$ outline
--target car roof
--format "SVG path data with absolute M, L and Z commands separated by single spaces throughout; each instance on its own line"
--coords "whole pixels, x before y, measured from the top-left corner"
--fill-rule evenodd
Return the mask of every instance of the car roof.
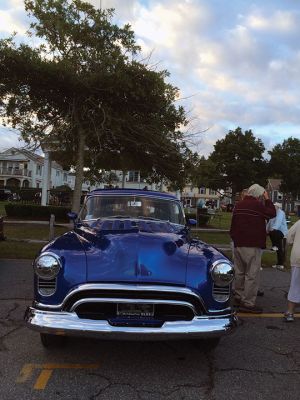
M 135 189 L 121 189 L 117 188 L 119 189 L 96 189 L 88 193 L 87 192 L 87 196 L 98 195 L 132 195 L 147 196 L 164 198 L 172 200 L 179 200 L 176 196 L 168 193 L 161 192 L 149 190 Z

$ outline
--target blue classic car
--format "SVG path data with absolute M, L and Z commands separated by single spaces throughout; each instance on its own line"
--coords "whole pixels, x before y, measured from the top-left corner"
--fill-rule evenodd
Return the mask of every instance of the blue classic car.
M 25 319 L 29 327 L 40 332 L 42 344 L 48 346 L 59 344 L 65 336 L 88 336 L 106 339 L 162 340 L 167 339 L 205 339 L 216 344 L 219 338 L 235 326 L 235 316 L 231 307 L 231 285 L 233 278 L 233 267 L 230 261 L 215 248 L 191 237 L 188 225 L 197 222 L 193 220 L 186 221 L 180 201 L 174 195 L 146 190 L 109 189 L 92 191 L 87 197 L 79 214 L 70 215 L 74 220 L 74 229 L 55 239 L 44 247 L 34 262 L 34 276 L 35 300 L 25 313 Z

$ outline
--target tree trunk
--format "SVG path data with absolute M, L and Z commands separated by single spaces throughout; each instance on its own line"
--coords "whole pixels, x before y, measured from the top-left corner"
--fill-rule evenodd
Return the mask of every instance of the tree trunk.
M 73 194 L 72 205 L 72 211 L 78 213 L 80 209 L 80 203 L 82 192 L 82 186 L 84 178 L 84 170 L 83 172 L 84 164 L 84 157 L 85 143 L 85 139 L 83 131 L 79 128 L 79 137 L 77 162 L 75 168 L 76 168 L 75 177 L 75 185 Z

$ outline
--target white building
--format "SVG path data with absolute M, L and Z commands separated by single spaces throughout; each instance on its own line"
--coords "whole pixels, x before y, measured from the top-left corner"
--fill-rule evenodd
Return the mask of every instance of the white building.
M 11 148 L 0 153 L 0 187 L 36 188 L 41 188 L 43 181 L 44 157 L 24 149 Z M 68 184 L 68 171 L 64 171 L 62 167 L 54 161 L 51 164 L 50 188 L 54 188 L 60 186 Z

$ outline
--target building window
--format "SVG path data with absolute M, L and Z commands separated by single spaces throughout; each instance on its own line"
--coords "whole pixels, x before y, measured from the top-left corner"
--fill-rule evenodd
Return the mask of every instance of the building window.
M 139 171 L 129 171 L 129 175 L 128 180 L 130 182 L 138 182 L 139 180 Z
M 67 173 L 64 173 L 63 175 L 63 179 L 66 183 L 67 179 Z
M 41 175 L 41 165 L 37 165 L 36 168 L 36 175 Z
M 60 171 L 57 170 L 56 173 L 56 177 L 59 177 L 60 175 Z
M 199 194 L 205 194 L 206 192 L 206 188 L 205 187 L 201 187 L 199 190 Z
M 191 204 L 192 202 L 190 198 L 186 198 L 185 201 L 185 207 L 191 207 Z
M 209 189 L 209 194 L 212 195 L 216 195 L 216 191 L 212 189 Z

